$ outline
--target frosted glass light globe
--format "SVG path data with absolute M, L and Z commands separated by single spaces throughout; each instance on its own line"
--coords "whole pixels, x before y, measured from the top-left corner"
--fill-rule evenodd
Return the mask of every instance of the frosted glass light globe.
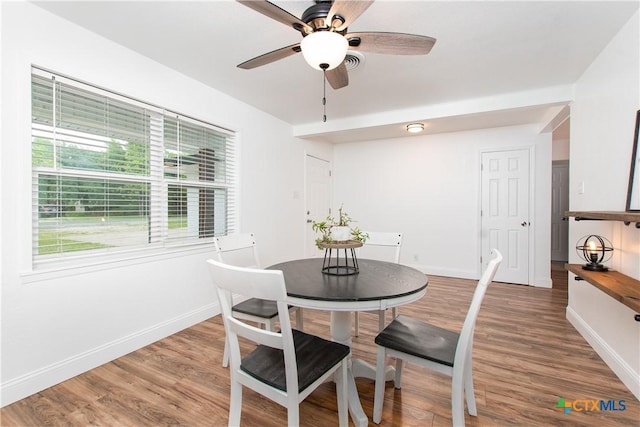
M 300 45 L 304 58 L 310 66 L 318 70 L 322 70 L 321 64 L 328 64 L 327 70 L 333 69 L 340 65 L 345 58 L 348 47 L 348 43 L 345 37 L 337 33 L 330 31 L 317 31 L 303 38 Z

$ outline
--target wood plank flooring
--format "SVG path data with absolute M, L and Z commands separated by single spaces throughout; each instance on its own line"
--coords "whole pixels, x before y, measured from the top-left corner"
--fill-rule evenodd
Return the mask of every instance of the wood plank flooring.
M 545 289 L 497 283 L 490 286 L 478 318 L 474 349 L 474 372 L 478 417 L 465 416 L 469 427 L 487 426 L 640 426 L 640 404 L 569 323 L 565 317 L 567 298 L 567 273 L 553 270 L 554 289 Z M 3 427 L 20 426 L 218 426 L 227 425 L 229 390 L 228 370 L 220 366 L 225 332 L 218 316 L 81 375 L 3 408 L 0 412 L 0 423 Z M 403 373 L 403 388 L 396 391 L 390 381 L 386 388 L 382 426 L 451 426 L 450 378 L 409 364 Z M 422 300 L 401 308 L 400 312 L 457 330 L 461 327 L 476 281 L 431 276 L 426 296 Z M 326 383 L 301 404 L 301 426 L 325 426 L 338 425 L 334 385 Z M 284 409 L 251 391 L 245 389 L 242 418 L 243 426 L 281 426 L 287 422 Z M 353 342 L 353 356 L 375 362 L 374 332 L 377 322 L 376 315 L 362 314 L 361 333 Z M 566 414 L 555 407 L 559 397 L 572 401 L 585 399 L 625 401 L 625 411 L 571 411 Z M 305 309 L 305 331 L 328 337 L 329 314 Z M 374 387 L 372 380 L 358 379 L 357 384 L 363 408 L 370 418 L 372 412 Z

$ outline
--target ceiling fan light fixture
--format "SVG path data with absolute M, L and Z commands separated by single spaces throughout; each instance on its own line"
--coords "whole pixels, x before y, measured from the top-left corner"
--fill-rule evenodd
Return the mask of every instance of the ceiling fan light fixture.
M 317 31 L 304 37 L 301 42 L 300 45 L 304 58 L 310 66 L 318 70 L 332 70 L 342 63 L 345 57 L 348 47 L 348 43 L 346 38 L 340 34 L 330 31 Z M 328 63 L 328 67 L 320 66 Z
M 424 129 L 424 124 L 422 123 L 411 123 L 406 126 L 406 130 L 410 133 L 418 133 L 423 131 Z

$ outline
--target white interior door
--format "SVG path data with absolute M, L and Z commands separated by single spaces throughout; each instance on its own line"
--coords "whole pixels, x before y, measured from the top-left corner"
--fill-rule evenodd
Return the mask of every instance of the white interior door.
M 568 179 L 569 175 L 569 166 L 567 162 L 554 162 L 552 168 L 552 196 L 551 205 L 552 209 L 551 216 L 551 260 L 566 262 L 568 261 L 568 221 L 564 214 L 569 208 L 569 197 L 568 193 L 569 189 Z
M 315 245 L 315 240 L 318 236 L 312 229 L 311 225 L 313 221 L 324 220 L 330 213 L 331 181 L 330 162 L 313 156 L 307 155 L 305 164 L 306 174 L 305 192 L 306 210 L 306 224 L 305 257 L 314 257 L 324 254 Z
M 529 234 L 530 230 L 529 205 L 530 178 L 529 149 L 487 152 L 482 153 L 481 189 L 481 251 L 483 269 L 491 258 L 490 253 L 491 248 L 496 248 L 502 253 L 504 260 L 495 277 L 496 281 L 520 284 L 529 284 Z

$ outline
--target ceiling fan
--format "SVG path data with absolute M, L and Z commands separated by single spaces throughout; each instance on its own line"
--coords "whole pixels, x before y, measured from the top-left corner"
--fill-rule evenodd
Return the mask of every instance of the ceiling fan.
M 335 90 L 347 86 L 349 81 L 347 69 L 344 60 L 347 50 L 386 54 L 407 55 L 427 55 L 437 40 L 431 37 L 411 34 L 388 32 L 360 32 L 348 33 L 347 28 L 372 4 L 374 0 L 336 0 L 332 1 L 318 0 L 303 13 L 300 19 L 267 0 L 236 0 L 240 3 L 268 17 L 284 24 L 300 32 L 303 37 L 301 42 L 269 52 L 239 64 L 239 68 L 250 69 L 271 63 L 297 53 L 302 52 L 307 62 L 314 68 L 324 71 L 327 81 Z

